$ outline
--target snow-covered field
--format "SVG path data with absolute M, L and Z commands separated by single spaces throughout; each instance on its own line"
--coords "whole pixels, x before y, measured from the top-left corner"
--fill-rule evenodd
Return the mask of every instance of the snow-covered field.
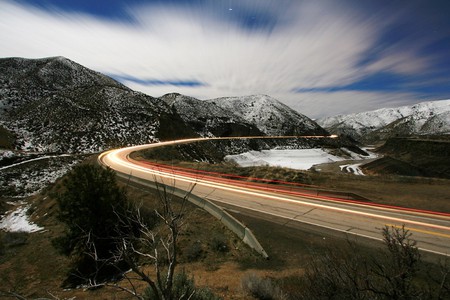
M 280 150 L 276 149 L 259 151 L 251 151 L 236 155 L 229 155 L 225 157 L 225 160 L 234 162 L 243 167 L 256 166 L 275 166 L 301 170 L 308 170 L 313 166 L 318 164 L 338 162 L 339 161 L 349 160 L 349 157 L 340 157 L 329 153 L 325 150 L 316 148 L 314 149 Z M 349 164 L 341 166 L 341 170 L 351 171 L 356 175 L 363 175 L 362 171 L 358 168 L 359 164 Z M 359 160 L 367 158 L 373 158 L 377 156 L 369 152 L 367 153 L 371 154 L 367 157 L 362 156 L 343 148 L 342 150 L 349 154 L 352 160 Z
M 229 155 L 224 158 L 228 161 L 233 161 L 243 167 L 254 166 L 263 166 L 267 165 L 272 166 L 285 167 L 302 170 L 306 170 L 317 164 L 333 162 L 344 160 L 343 158 L 332 155 L 321 149 L 307 149 L 285 150 L 279 150 L 271 149 L 273 150 L 252 151 L 236 155 Z

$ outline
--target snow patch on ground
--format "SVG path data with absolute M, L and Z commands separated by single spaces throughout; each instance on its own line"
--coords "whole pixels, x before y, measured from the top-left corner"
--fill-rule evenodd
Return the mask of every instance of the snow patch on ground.
M 227 155 L 225 158 L 226 161 L 233 161 L 242 167 L 259 166 L 275 166 L 301 170 L 307 170 L 315 165 L 327 163 L 332 163 L 342 161 L 348 161 L 349 157 L 341 157 L 329 153 L 324 149 L 314 148 L 312 149 L 275 149 L 259 151 L 251 151 L 235 155 Z M 365 156 L 353 152 L 345 148 L 340 148 L 344 153 L 350 157 L 350 160 L 358 160 L 373 159 L 378 157 L 376 153 L 370 152 L 368 147 L 364 149 L 369 155 Z M 356 164 L 349 164 L 341 165 L 340 168 L 342 172 L 349 172 L 356 175 L 364 175 L 362 171 L 359 167 L 362 163 L 358 163 Z
M 363 163 L 358 163 L 356 164 L 347 164 L 341 165 L 339 166 L 341 171 L 343 172 L 350 173 L 355 175 L 366 176 L 360 167 Z M 370 155 L 366 156 L 362 156 L 358 154 L 352 152 L 347 149 L 345 150 L 350 153 L 353 160 L 371 159 L 375 159 L 379 157 L 379 155 L 373 152 L 370 151 L 374 149 L 373 147 L 365 147 L 361 149 L 363 150 Z
M 4 218 L 0 219 L 0 229 L 7 231 L 14 232 L 34 232 L 39 231 L 45 229 L 33 223 L 28 219 L 27 212 L 30 206 L 23 206 L 16 209 L 7 213 Z
M 365 176 L 365 175 L 359 167 L 362 164 L 360 163 L 358 164 L 351 164 L 341 165 L 339 166 L 341 170 L 341 171 L 354 174 L 354 175 L 358 175 Z
M 15 156 L 14 152 L 10 150 L 8 150 L 0 149 L 0 161 L 5 158 L 10 158 Z
M 360 148 L 363 150 L 369 155 L 362 155 L 358 153 L 353 152 L 350 150 L 346 148 L 341 148 L 341 150 L 348 154 L 350 157 L 350 159 L 355 160 L 373 159 L 378 157 L 378 154 L 375 153 L 370 151 L 372 149 L 370 148 Z
M 305 170 L 310 169 L 313 165 L 318 164 L 335 162 L 345 160 L 343 158 L 332 155 L 321 149 L 305 149 L 285 150 L 281 150 L 271 149 L 273 150 L 251 151 L 236 155 L 227 155 L 225 158 L 226 161 L 233 161 L 242 167 L 257 166 L 262 166 L 266 165 L 273 166 L 284 167 L 301 170 Z
M 40 192 L 41 190 L 61 177 L 71 170 L 82 158 L 78 156 L 59 155 L 57 156 L 48 156 L 30 159 L 17 163 L 6 166 L 0 168 L 0 195 L 7 197 L 19 199 L 34 195 Z

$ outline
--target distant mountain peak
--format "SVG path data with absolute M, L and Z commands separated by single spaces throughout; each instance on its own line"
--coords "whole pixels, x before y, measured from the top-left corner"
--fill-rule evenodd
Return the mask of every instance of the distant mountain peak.
M 333 133 L 340 134 L 346 134 L 357 140 L 369 140 L 384 139 L 391 136 L 421 134 L 450 134 L 450 100 L 441 100 L 437 101 L 428 101 L 419 103 L 412 105 L 393 108 L 384 108 L 365 112 L 329 117 L 318 120 L 319 124 Z
M 207 101 L 215 104 L 227 110 L 232 111 L 238 116 L 250 123 L 254 124 L 263 132 L 267 135 L 272 135 L 276 136 L 285 135 L 323 135 L 328 133 L 325 130 L 309 118 L 297 112 L 273 97 L 266 95 L 249 95 L 251 96 L 229 97 L 225 97 L 208 100 Z
M 178 138 L 177 134 L 191 136 L 196 134 L 191 130 L 186 130 L 187 126 L 176 114 L 172 113 L 168 105 L 158 99 L 133 91 L 111 78 L 82 66 L 64 57 L 52 57 L 40 59 L 8 58 L 0 60 L 0 126 L 13 133 L 17 138 L 15 144 L 15 148 L 27 151 L 54 152 L 94 152 L 113 147 L 152 142 L 162 138 Z M 178 128 L 177 132 L 169 131 L 170 126 Z
M 62 56 L 38 59 L 10 58 L 0 59 L 0 129 L 9 131 L 17 137 L 15 144 L 16 149 L 45 152 L 94 152 L 113 147 L 187 137 L 237 136 L 290 135 L 323 135 L 327 132 L 314 122 L 268 95 L 258 95 L 202 100 L 176 93 L 171 93 L 155 98 L 132 90 L 111 78 L 87 68 Z

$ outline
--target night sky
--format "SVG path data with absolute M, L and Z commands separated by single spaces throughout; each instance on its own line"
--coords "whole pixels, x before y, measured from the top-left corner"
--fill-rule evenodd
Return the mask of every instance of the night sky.
M 22 0 L 18 1 L 0 0 L 0 57 L 16 57 L 37 58 L 53 56 L 64 56 L 85 66 L 108 75 L 135 89 L 156 97 L 172 91 L 203 99 L 227 96 L 241 96 L 255 94 L 266 94 L 276 98 L 302 113 L 314 118 L 417 103 L 432 100 L 450 99 L 450 0 L 401 1 L 389 0 L 204 0 L 189 1 L 137 0 Z

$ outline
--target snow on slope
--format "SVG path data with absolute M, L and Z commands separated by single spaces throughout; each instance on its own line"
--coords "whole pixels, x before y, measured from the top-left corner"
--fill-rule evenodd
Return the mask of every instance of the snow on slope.
M 167 104 L 160 100 L 132 90 L 104 75 L 86 68 L 68 59 L 61 57 L 39 59 L 5 58 L 0 59 L 0 125 L 16 135 L 15 147 L 24 151 L 87 153 L 95 152 L 118 146 L 145 143 L 157 140 L 157 136 L 161 131 L 161 119 L 174 123 L 173 116 Z M 179 128 L 185 124 L 179 124 Z
M 278 136 L 279 135 L 317 135 L 327 134 L 326 131 L 309 118 L 295 111 L 272 97 L 265 95 L 251 95 L 253 96 L 233 97 L 227 97 L 208 100 L 207 101 L 215 104 L 229 111 L 231 111 L 248 122 L 254 124 L 263 132 L 268 135 Z
M 450 133 L 450 100 L 443 100 L 439 101 L 432 101 L 419 103 L 411 106 L 405 106 L 394 108 L 386 108 L 365 112 L 346 115 L 340 115 L 321 119 L 317 121 L 320 125 L 334 133 L 340 133 L 344 132 L 357 138 L 368 133 L 378 130 L 385 132 L 391 131 L 395 133 L 404 134 L 445 134 Z
M 6 231 L 15 232 L 36 232 L 44 229 L 31 222 L 28 217 L 27 213 L 29 206 L 19 207 L 15 210 L 9 212 L 2 218 L 0 218 L 0 228 Z
M 191 97 L 183 95 L 176 93 L 168 94 L 161 97 L 164 101 L 176 108 L 179 112 L 181 117 L 186 121 L 192 120 L 193 119 L 204 118 L 208 117 L 212 115 L 221 118 L 227 118 L 231 121 L 235 121 L 233 119 L 234 115 L 228 111 L 216 105 Z
M 263 135 L 256 127 L 237 115 L 232 111 L 227 110 L 211 102 L 204 101 L 191 97 L 175 93 L 170 93 L 159 98 L 163 100 L 173 108 L 186 123 L 191 125 L 195 130 L 196 132 L 205 137 L 218 136 L 224 136 Z

